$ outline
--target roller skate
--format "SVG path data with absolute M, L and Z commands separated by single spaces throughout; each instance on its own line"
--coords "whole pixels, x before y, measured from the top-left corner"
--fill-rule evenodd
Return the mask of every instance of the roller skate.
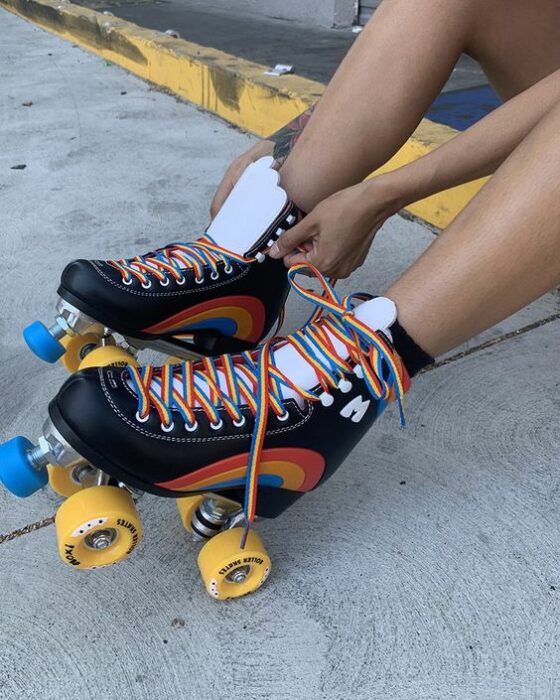
M 283 263 L 264 256 L 263 252 L 286 230 L 298 222 L 299 212 L 279 185 L 279 175 L 273 168 L 273 158 L 262 158 L 247 168 L 203 237 L 191 243 L 173 243 L 152 252 L 125 260 L 75 260 L 66 267 L 61 276 L 55 323 L 49 328 L 38 320 L 25 329 L 24 337 L 31 350 L 41 359 L 51 363 L 60 360 L 70 372 L 89 367 L 133 363 L 137 350 L 150 347 L 178 358 L 209 356 L 251 349 L 270 332 L 282 311 L 289 290 Z
M 113 564 L 129 555 L 140 541 L 142 530 L 133 495 L 140 491 L 177 499 L 184 526 L 203 544 L 197 560 L 206 591 L 215 599 L 238 597 L 260 588 L 270 573 L 272 563 L 252 525 L 256 517 L 275 518 L 305 493 L 319 486 L 332 475 L 391 401 L 396 400 L 404 423 L 403 398 L 411 382 L 391 342 L 391 326 L 397 317 L 394 303 L 388 299 L 354 295 L 341 299 L 327 280 L 309 265 L 299 264 L 287 274 L 294 291 L 315 305 L 315 312 L 304 327 L 287 337 L 269 339 L 259 349 L 174 365 L 90 369 L 71 375 L 49 406 L 49 416 L 37 447 L 19 436 L 0 447 L 0 478 L 12 493 L 28 496 L 47 482 L 47 465 L 68 483 L 69 475 L 82 486 L 65 501 L 55 517 L 60 558 L 76 570 Z M 312 273 L 320 282 L 321 294 L 305 288 L 297 278 L 299 272 Z

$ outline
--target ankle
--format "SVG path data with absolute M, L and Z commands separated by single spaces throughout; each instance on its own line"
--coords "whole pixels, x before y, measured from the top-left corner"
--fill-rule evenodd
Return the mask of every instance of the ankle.
M 421 347 L 408 333 L 401 325 L 397 319 L 390 329 L 393 339 L 393 344 L 403 363 L 407 371 L 410 378 L 412 378 L 422 370 L 434 362 L 434 358 Z

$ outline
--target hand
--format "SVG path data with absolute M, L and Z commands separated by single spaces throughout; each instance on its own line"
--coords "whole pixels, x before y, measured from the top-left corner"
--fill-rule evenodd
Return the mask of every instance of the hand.
M 275 145 L 274 141 L 263 140 L 254 145 L 252 148 L 235 159 L 229 166 L 218 187 L 211 204 L 210 211 L 210 215 L 213 220 L 241 175 L 248 166 L 260 158 L 268 155 L 272 155 Z
M 376 233 L 388 217 L 397 212 L 401 205 L 382 175 L 373 179 L 341 191 L 322 201 L 303 221 L 284 233 L 270 250 L 269 255 L 274 258 L 283 258 L 287 268 L 298 262 L 305 261 L 311 263 L 326 276 L 337 278 L 345 278 L 363 264 Z

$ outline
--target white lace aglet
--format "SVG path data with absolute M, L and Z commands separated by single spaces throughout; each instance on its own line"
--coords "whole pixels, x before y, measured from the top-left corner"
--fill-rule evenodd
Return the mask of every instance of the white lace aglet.
M 342 393 L 349 393 L 352 389 L 352 383 L 346 379 L 342 378 L 338 385 L 338 387 Z

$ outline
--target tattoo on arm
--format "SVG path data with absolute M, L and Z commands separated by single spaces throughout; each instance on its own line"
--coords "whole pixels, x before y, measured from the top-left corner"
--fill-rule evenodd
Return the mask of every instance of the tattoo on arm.
M 308 110 L 300 115 L 268 138 L 275 143 L 273 154 L 274 159 L 281 164 L 292 150 L 308 122 L 313 112 L 315 105 Z

